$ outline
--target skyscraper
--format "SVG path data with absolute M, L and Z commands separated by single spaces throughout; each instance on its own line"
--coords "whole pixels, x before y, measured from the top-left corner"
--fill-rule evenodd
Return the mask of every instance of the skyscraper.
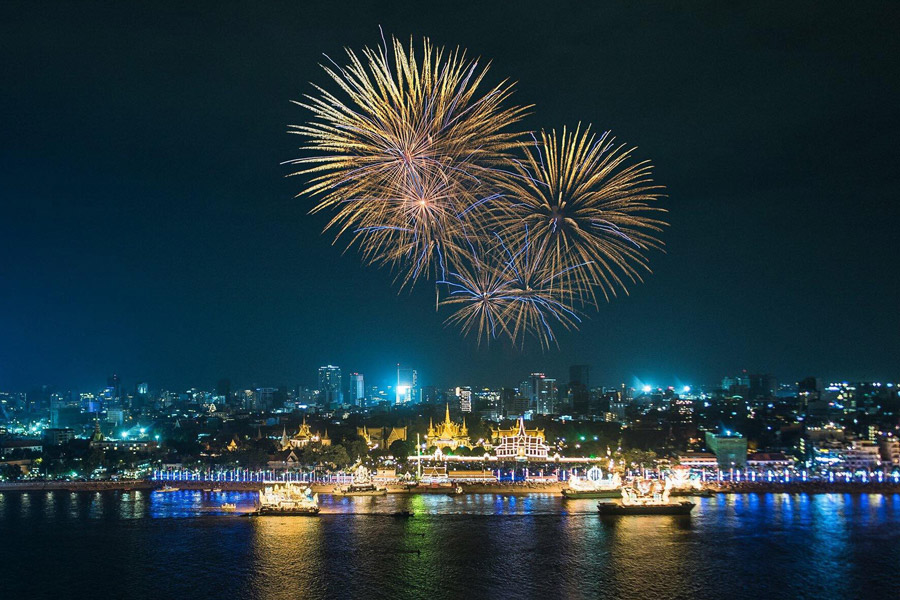
M 586 416 L 591 414 L 590 406 L 589 377 L 589 365 L 571 365 L 569 371 L 569 383 L 568 387 L 569 397 L 569 402 L 574 415 Z
M 536 372 L 530 374 L 528 379 L 520 385 L 520 395 L 529 399 L 529 410 L 539 414 L 553 414 L 557 411 L 558 397 L 557 381 L 553 378 L 549 378 L 543 373 Z
M 353 404 L 357 406 L 363 406 L 365 402 L 365 391 L 364 376 L 359 373 L 352 373 L 350 376 L 350 399 Z
M 342 378 L 340 367 L 332 365 L 327 365 L 319 368 L 318 374 L 320 397 L 320 403 L 325 406 L 339 405 L 343 403 Z
M 413 404 L 417 402 L 418 391 L 417 382 L 417 373 L 415 369 L 402 367 L 398 362 L 397 367 L 397 379 L 395 404 Z

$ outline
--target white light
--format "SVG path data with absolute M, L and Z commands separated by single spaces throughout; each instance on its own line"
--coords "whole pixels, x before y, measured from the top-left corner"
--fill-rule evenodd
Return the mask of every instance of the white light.
M 649 385 L 644 385 L 643 388 L 642 387 L 644 393 L 649 393 L 652 391 L 652 387 Z
M 691 390 L 691 386 L 687 385 L 686 384 L 683 388 L 683 392 L 685 393 L 689 393 Z

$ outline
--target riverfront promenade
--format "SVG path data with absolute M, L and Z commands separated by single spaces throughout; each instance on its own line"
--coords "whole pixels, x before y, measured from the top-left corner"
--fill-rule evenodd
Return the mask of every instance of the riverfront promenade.
M 257 491 L 265 485 L 261 482 L 181 481 L 121 480 L 117 481 L 25 481 L 0 483 L 0 491 L 61 491 L 86 492 L 152 490 L 168 485 L 183 490 Z M 812 494 L 840 493 L 863 494 L 900 494 L 900 484 L 886 481 L 853 482 L 838 481 L 744 482 L 709 482 L 704 486 L 709 492 L 727 494 L 765 493 Z M 489 494 L 522 495 L 535 494 L 560 495 L 566 482 L 498 482 L 494 483 L 458 483 L 465 494 Z M 422 487 L 409 487 L 405 485 L 393 484 L 386 486 L 389 494 L 447 494 L 452 492 L 452 488 Z M 338 483 L 311 483 L 313 491 L 322 494 L 329 494 L 337 491 Z

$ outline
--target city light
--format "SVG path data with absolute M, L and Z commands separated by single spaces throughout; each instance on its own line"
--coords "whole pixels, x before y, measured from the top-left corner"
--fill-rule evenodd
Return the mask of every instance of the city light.
M 643 392 L 645 393 L 649 393 L 653 390 L 652 386 L 648 385 L 644 385 L 642 389 Z

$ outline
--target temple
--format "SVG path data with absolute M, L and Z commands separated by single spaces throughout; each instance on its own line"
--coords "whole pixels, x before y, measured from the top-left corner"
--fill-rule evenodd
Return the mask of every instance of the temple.
M 286 427 L 283 431 L 281 439 L 281 449 L 284 450 L 303 447 L 313 443 L 321 444 L 323 446 L 331 446 L 331 441 L 326 430 L 324 435 L 321 435 L 317 432 L 313 433 L 308 425 L 304 416 L 302 423 L 297 433 L 289 437 L 286 432 Z
M 377 447 L 388 449 L 392 443 L 399 440 L 406 441 L 407 437 L 407 427 L 357 427 L 357 435 L 365 441 L 370 449 Z
M 471 443 L 465 421 L 464 419 L 462 425 L 458 425 L 450 420 L 449 403 L 446 408 L 445 420 L 436 427 L 430 422 L 428 431 L 425 437 L 427 446 L 442 449 L 446 448 L 455 449 L 461 446 L 469 447 Z
M 546 444 L 544 431 L 540 429 L 525 429 L 524 418 L 519 418 L 516 428 L 506 429 L 492 429 L 492 440 L 496 440 L 495 454 L 498 460 L 526 460 L 530 459 L 547 460 L 550 447 Z

